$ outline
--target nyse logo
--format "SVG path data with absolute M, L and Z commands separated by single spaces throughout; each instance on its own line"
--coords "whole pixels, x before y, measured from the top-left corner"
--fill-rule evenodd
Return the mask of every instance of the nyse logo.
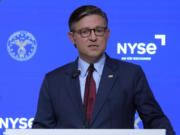
M 144 43 L 140 42 L 142 43 L 126 43 L 120 44 L 122 43 L 117 43 L 117 54 L 120 54 L 124 56 L 120 58 L 123 60 L 150 60 L 152 59 L 151 56 L 156 54 L 157 50 L 157 45 L 154 43 Z M 156 39 L 161 41 L 161 46 L 165 46 L 166 44 L 166 35 L 161 35 L 157 34 L 153 37 Z
M 4 134 L 5 135 L 5 132 L 1 132 L 6 129 L 27 129 L 32 128 L 32 125 L 34 118 L 27 118 L 23 117 L 19 118 L 10 118 L 12 117 L 8 118 L 1 118 L 0 116 L 0 131 L 1 131 L 0 134 Z M 3 130 L 1 130 L 2 128 Z
M 26 119 L 28 118 L 23 117 L 21 118 L 4 118 L 6 119 L 0 118 L 0 129 L 3 128 L 9 129 L 10 128 L 14 129 L 17 128 L 22 129 L 31 128 L 32 127 L 32 123 L 34 119 L 35 118 Z

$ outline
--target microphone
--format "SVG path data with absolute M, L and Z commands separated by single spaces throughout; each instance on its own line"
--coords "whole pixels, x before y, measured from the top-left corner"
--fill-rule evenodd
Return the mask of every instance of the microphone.
M 79 71 L 81 70 L 77 70 L 73 73 L 72 78 L 76 79 L 75 78 L 79 76 L 81 72 Z

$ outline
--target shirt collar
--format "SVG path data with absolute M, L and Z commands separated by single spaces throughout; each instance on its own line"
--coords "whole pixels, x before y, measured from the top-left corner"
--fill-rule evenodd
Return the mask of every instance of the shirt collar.
M 82 71 L 81 72 L 80 76 L 83 77 L 85 77 L 87 75 L 87 71 L 90 64 L 83 60 L 79 57 L 78 62 L 78 70 Z M 95 71 L 97 72 L 100 77 L 102 74 L 103 69 L 106 57 L 104 53 L 101 58 L 96 62 L 94 64 Z

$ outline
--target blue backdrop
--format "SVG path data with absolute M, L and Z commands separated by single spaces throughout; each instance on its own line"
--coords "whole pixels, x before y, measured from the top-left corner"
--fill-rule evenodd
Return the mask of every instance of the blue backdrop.
M 107 49 L 107 53 L 112 57 L 141 65 L 143 68 L 155 96 L 163 110 L 170 120 L 177 134 L 180 134 L 180 120 L 179 116 L 180 112 L 180 103 L 179 98 L 180 92 L 179 88 L 180 80 L 180 56 L 179 52 L 180 48 L 179 44 L 180 40 L 178 33 L 180 32 L 180 0 L 153 0 L 149 1 L 139 0 L 68 0 L 64 1 L 56 0 L 0 0 L 0 134 L 2 134 L 6 128 L 30 128 L 36 111 L 39 91 L 45 73 L 74 60 L 78 55 L 77 51 L 72 44 L 67 35 L 68 30 L 68 19 L 72 11 L 81 5 L 92 4 L 101 8 L 107 13 L 109 20 L 109 26 L 111 33 Z M 142 128 L 142 123 L 136 115 L 136 128 Z

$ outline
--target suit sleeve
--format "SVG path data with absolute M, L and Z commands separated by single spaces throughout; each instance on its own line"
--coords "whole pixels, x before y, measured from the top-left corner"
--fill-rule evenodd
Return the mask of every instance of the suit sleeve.
M 45 77 L 42 85 L 40 90 L 38 104 L 36 115 L 34 120 L 32 128 L 54 128 L 56 124 L 55 116 L 54 111 L 52 105 L 52 103 L 49 92 L 47 74 L 46 77 Z
M 139 114 L 143 122 L 144 128 L 150 129 L 148 128 L 161 129 L 166 129 L 166 135 L 175 135 L 175 133 L 168 119 L 162 111 L 159 105 L 155 99 L 151 90 L 148 83 L 144 73 L 141 68 L 141 67 L 138 66 L 136 75 L 135 84 L 135 97 L 134 101 L 137 108 Z

